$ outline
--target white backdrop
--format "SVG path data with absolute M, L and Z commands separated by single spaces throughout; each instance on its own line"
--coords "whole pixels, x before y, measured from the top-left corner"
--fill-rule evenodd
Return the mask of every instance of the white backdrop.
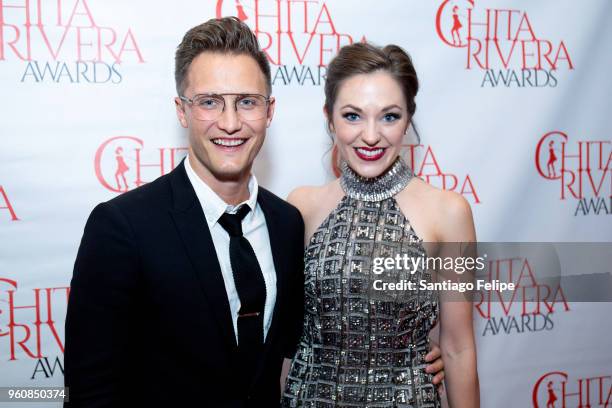
M 461 192 L 472 205 L 479 241 L 612 241 L 612 188 L 610 104 L 612 61 L 611 1 L 415 0 L 342 1 L 233 0 L 168 2 L 80 0 L 0 1 L 0 382 L 0 386 L 62 385 L 65 308 L 73 263 L 87 215 L 97 203 L 115 197 L 126 181 L 130 190 L 171 170 L 185 154 L 186 135 L 174 116 L 174 50 L 187 29 L 217 15 L 239 15 L 254 29 L 271 59 L 277 113 L 255 167 L 260 183 L 284 198 L 296 185 L 321 184 L 334 177 L 322 112 L 325 67 L 339 46 L 364 39 L 377 44 L 397 43 L 412 55 L 421 83 L 415 119 L 422 139 L 418 146 L 414 138 L 407 140 L 406 157 L 417 173 L 433 185 Z M 556 303 L 551 312 L 532 313 L 540 298 L 506 308 L 475 306 L 482 407 L 546 407 L 551 391 L 558 398 L 555 407 L 612 406 L 611 303 Z M 130 168 L 115 179 L 120 159 Z M 536 322 L 525 327 L 526 314 Z

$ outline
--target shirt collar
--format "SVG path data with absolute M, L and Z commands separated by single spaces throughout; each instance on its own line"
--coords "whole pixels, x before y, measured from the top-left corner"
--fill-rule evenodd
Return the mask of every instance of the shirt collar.
M 239 207 L 245 204 L 249 206 L 251 210 L 246 217 L 252 217 L 257 204 L 258 187 L 258 183 L 255 176 L 251 173 L 248 184 L 249 194 L 249 198 L 241 203 L 235 206 L 226 203 L 196 174 L 190 163 L 189 157 L 185 157 L 184 164 L 189 179 L 195 191 L 199 201 L 203 209 L 207 223 L 209 228 L 212 228 L 218 221 L 221 216 L 226 212 L 231 213 L 235 213 Z

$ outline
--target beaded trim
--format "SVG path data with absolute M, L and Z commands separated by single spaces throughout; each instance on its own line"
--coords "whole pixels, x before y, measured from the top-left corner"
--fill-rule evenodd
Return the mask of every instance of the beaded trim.
M 373 178 L 366 178 L 357 174 L 344 160 L 341 164 L 341 168 L 342 174 L 340 178 L 340 184 L 347 196 L 358 200 L 367 201 L 381 201 L 394 196 L 405 188 L 413 176 L 412 170 L 406 164 L 402 158 L 398 157 L 392 165 L 382 174 Z

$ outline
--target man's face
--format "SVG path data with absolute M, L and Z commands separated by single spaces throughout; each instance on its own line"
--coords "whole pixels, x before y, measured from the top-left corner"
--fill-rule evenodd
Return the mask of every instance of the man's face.
M 264 141 L 266 129 L 271 123 L 274 110 L 274 98 L 270 100 L 266 115 L 256 120 L 243 120 L 236 111 L 234 104 L 235 96 L 225 96 L 225 108 L 216 120 L 200 120 L 194 117 L 194 106 L 179 99 L 175 99 L 178 118 L 183 127 L 189 129 L 189 150 L 192 166 L 206 177 L 212 177 L 218 181 L 236 181 L 249 174 L 254 160 Z M 200 94 L 255 94 L 268 95 L 265 77 L 255 60 L 247 55 L 237 55 L 208 52 L 203 52 L 192 61 L 188 70 L 183 96 L 191 99 Z

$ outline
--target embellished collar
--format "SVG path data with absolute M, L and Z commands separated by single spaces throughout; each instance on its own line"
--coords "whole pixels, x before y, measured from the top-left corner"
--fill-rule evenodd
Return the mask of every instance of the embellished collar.
M 398 157 L 392 165 L 379 176 L 372 178 L 368 178 L 361 176 L 351 169 L 344 160 L 341 164 L 341 169 L 340 184 L 346 195 L 352 198 L 363 201 L 382 201 L 394 196 L 405 188 L 413 176 L 412 170 L 407 165 L 401 157 Z

